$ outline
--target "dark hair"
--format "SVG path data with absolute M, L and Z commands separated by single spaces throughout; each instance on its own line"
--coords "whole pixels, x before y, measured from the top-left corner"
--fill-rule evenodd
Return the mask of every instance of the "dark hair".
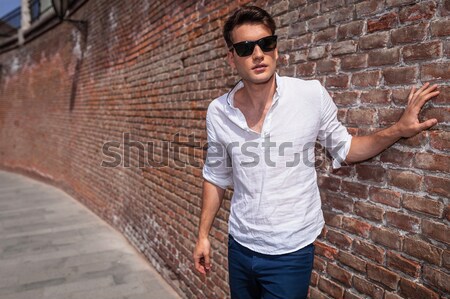
M 268 12 L 263 9 L 256 6 L 245 6 L 237 9 L 227 20 L 224 26 L 223 31 L 223 35 L 227 45 L 230 49 L 233 43 L 231 36 L 231 33 L 234 28 L 240 25 L 249 23 L 252 24 L 262 24 L 268 27 L 271 31 L 273 36 L 275 33 L 276 26 L 273 19 Z

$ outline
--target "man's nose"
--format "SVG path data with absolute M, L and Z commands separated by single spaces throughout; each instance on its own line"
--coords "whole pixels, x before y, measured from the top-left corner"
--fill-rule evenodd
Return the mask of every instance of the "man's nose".
M 259 46 L 260 45 L 255 45 L 254 51 L 253 51 L 252 55 L 253 59 L 257 59 L 263 57 L 264 55 L 264 53 Z

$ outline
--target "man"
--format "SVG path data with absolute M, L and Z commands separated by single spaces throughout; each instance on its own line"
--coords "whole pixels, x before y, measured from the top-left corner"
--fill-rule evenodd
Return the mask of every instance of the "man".
M 317 80 L 304 80 L 279 76 L 275 73 L 278 54 L 276 46 L 275 23 L 267 12 L 257 7 L 251 6 L 238 9 L 227 21 L 224 27 L 224 37 L 229 48 L 228 61 L 242 79 L 230 92 L 216 99 L 209 105 L 206 120 L 209 145 L 206 164 L 203 169 L 203 201 L 198 238 L 194 252 L 195 268 L 204 275 L 211 270 L 209 233 L 226 188 L 232 185 L 234 189 L 230 212 L 228 254 L 231 298 L 306 298 L 313 264 L 314 250 L 313 242 L 320 233 L 324 225 L 314 165 L 314 144 L 317 139 L 331 152 L 334 167 L 339 167 L 342 162 L 351 163 L 368 159 L 378 154 L 403 137 L 410 137 L 436 124 L 437 120 L 433 119 L 420 123 L 417 116 L 421 108 L 431 97 L 438 95 L 437 87 L 426 84 L 418 90 L 412 89 L 405 112 L 395 125 L 371 135 L 360 137 L 352 137 L 336 118 L 337 109 L 327 92 Z

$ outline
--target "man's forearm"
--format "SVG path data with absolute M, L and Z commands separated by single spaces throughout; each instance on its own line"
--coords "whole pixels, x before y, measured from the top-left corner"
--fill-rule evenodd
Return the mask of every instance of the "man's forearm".
M 370 135 L 364 136 L 356 136 L 352 138 L 350 150 L 345 160 L 348 163 L 352 163 L 366 160 L 372 157 L 377 155 L 397 141 L 402 137 L 395 124 L 393 126 Z
M 215 217 L 221 205 L 223 198 L 225 190 L 205 180 L 203 183 L 202 208 L 201 215 L 199 230 L 198 238 L 200 239 L 209 237 L 208 236 L 211 228 Z

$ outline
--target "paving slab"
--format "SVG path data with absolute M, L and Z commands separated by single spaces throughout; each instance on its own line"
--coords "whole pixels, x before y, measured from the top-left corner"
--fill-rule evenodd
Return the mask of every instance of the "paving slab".
M 75 299 L 79 298 L 114 299 L 177 299 L 181 298 L 159 274 L 128 242 L 122 235 L 80 203 L 62 191 L 56 188 L 15 173 L 0 171 L 0 299 Z

